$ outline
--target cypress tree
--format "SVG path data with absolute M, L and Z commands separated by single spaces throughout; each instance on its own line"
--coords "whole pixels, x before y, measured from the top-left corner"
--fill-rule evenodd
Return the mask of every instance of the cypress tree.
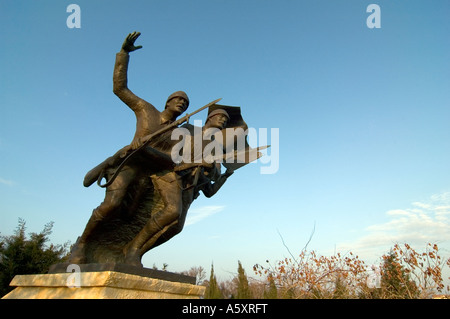
M 267 291 L 265 288 L 264 293 L 264 299 L 277 299 L 278 297 L 277 287 L 276 286 L 273 278 L 270 274 L 268 278 L 269 283 L 269 287 Z
M 240 261 L 238 261 L 238 283 L 237 294 L 236 298 L 239 299 L 249 299 L 253 297 L 249 288 L 249 285 L 247 277 Z
M 211 272 L 210 277 L 209 284 L 205 292 L 205 299 L 223 299 L 223 295 L 218 285 L 216 277 L 214 273 L 213 263 L 211 266 Z
M 404 268 L 393 251 L 392 251 L 386 256 L 384 256 L 384 262 L 382 268 L 381 286 L 382 286 L 384 292 L 387 293 L 387 298 L 394 299 L 406 299 L 417 298 L 419 293 L 418 289 L 415 283 L 406 272 Z

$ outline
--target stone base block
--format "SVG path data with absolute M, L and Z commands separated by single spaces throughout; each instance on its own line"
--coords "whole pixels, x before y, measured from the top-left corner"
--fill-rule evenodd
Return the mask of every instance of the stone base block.
M 204 293 L 205 287 L 187 283 L 175 282 L 112 271 L 98 271 L 96 272 L 66 273 L 40 274 L 38 275 L 18 275 L 14 277 L 10 285 L 18 287 L 3 297 L 3 299 L 199 299 Z

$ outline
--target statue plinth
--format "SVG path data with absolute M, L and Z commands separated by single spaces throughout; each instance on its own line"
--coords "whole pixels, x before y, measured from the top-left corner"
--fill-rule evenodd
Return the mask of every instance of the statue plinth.
M 94 271 L 68 272 L 57 271 L 64 268 L 62 263 L 61 266 L 53 267 L 55 273 L 30 275 L 18 275 L 14 277 L 10 285 L 17 287 L 2 299 L 198 299 L 204 294 L 205 288 L 186 281 L 192 281 L 191 277 L 156 270 L 141 268 L 141 275 L 137 274 L 139 267 L 133 267 L 108 264 L 80 265 L 82 270 L 98 268 Z M 105 269 L 122 269 L 128 267 L 128 273 L 111 270 L 101 270 Z M 166 279 L 161 279 L 164 274 L 166 273 Z M 179 277 L 181 281 L 174 281 Z

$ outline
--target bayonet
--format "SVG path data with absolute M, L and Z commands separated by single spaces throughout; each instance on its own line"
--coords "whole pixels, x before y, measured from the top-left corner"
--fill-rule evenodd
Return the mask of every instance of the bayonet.
M 127 154 L 123 155 L 124 159 L 119 165 L 114 173 L 110 179 L 106 183 L 102 185 L 101 181 L 104 177 L 105 172 L 103 170 L 99 176 L 97 182 L 98 185 L 103 188 L 109 186 L 115 179 L 123 167 L 133 155 L 143 148 L 151 141 L 157 136 L 170 130 L 177 127 L 185 122 L 189 121 L 190 117 L 215 104 L 223 98 L 219 98 L 207 104 L 191 113 L 187 114 L 181 118 L 162 128 L 157 131 L 142 138 L 143 143 L 137 148 L 127 155 Z M 131 147 L 128 151 L 127 152 L 131 151 Z

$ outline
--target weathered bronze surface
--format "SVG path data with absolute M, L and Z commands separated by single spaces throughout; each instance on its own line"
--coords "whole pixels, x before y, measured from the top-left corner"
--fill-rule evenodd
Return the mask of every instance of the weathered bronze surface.
M 164 110 L 160 112 L 151 104 L 133 93 L 127 86 L 127 73 L 130 53 L 143 47 L 134 45 L 141 33 L 135 32 L 127 36 L 120 51 L 116 56 L 113 77 L 113 91 L 136 115 L 136 132 L 131 143 L 109 157 L 86 174 L 83 185 L 88 187 L 96 181 L 101 186 L 106 186 L 104 201 L 94 210 L 82 234 L 73 248 L 69 262 L 78 264 L 99 263 L 123 264 L 142 267 L 141 258 L 148 251 L 177 235 L 183 228 L 189 207 L 201 192 L 207 197 L 213 196 L 223 185 L 231 174 L 246 163 L 222 163 L 226 169 L 225 173 L 221 173 L 221 164 L 216 162 L 207 162 L 203 158 L 175 163 L 171 156 L 172 148 L 181 141 L 172 138 L 172 132 L 189 119 L 189 115 L 177 121 L 180 115 L 187 110 L 190 100 L 184 91 L 176 91 L 168 97 Z M 186 123 L 181 127 L 191 133 L 188 137 L 195 140 L 195 134 L 203 134 L 213 127 L 224 133 L 222 144 L 225 150 L 226 138 L 225 128 L 238 128 L 247 129 L 247 125 L 243 119 L 239 107 L 218 105 L 216 100 L 208 105 L 208 116 L 203 129 Z M 250 147 L 245 143 L 244 152 Z M 106 184 L 101 185 L 102 179 L 106 179 Z

